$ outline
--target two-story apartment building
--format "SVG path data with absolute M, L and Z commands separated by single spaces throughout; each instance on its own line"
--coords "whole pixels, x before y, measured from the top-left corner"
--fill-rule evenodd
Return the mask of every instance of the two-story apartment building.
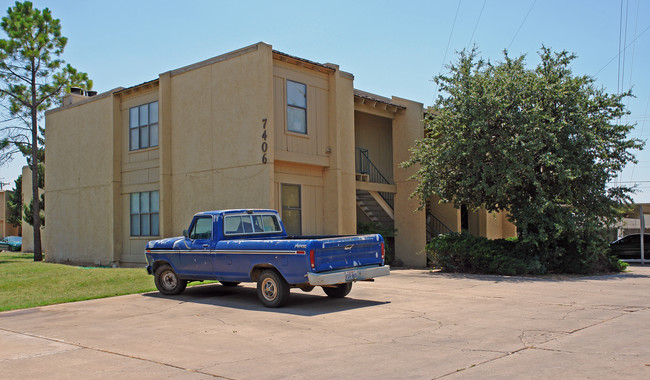
M 357 220 L 381 222 L 398 230 L 395 240 L 395 256 L 406 265 L 424 266 L 428 218 L 425 211 L 415 212 L 417 201 L 408 197 L 416 185 L 407 179 L 411 173 L 398 166 L 409 157 L 409 147 L 422 136 L 423 104 L 405 99 L 381 97 L 354 89 L 354 77 L 333 64 L 321 64 L 274 51 L 269 44 L 259 43 L 204 61 L 161 74 L 158 78 L 129 88 L 119 88 L 100 94 L 78 92 L 67 95 L 63 106 L 46 113 L 46 209 L 45 248 L 47 261 L 126 265 L 144 262 L 143 248 L 148 240 L 180 235 L 194 213 L 205 210 L 237 208 L 273 208 L 279 210 L 290 234 L 356 234 Z M 435 205 L 432 209 L 453 230 L 460 229 L 461 213 L 449 206 Z

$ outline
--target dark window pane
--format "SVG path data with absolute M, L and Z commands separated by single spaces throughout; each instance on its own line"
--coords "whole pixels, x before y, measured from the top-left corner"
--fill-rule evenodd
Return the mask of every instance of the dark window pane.
M 153 191 L 149 194 L 151 194 L 150 202 L 151 208 L 151 212 L 159 212 L 159 191 Z
M 150 208 L 149 197 L 150 193 L 148 192 L 143 192 L 141 193 L 140 194 L 140 212 L 143 213 L 149 213 Z
M 290 131 L 300 133 L 307 133 L 306 118 L 306 110 L 301 108 L 291 107 L 293 106 L 287 106 L 287 129 Z
M 137 128 L 135 129 L 131 129 L 130 132 L 130 150 L 135 150 L 140 148 L 139 143 L 139 129 Z
M 306 85 L 301 83 L 291 81 L 287 81 L 287 104 L 298 107 L 305 108 L 307 107 L 306 95 Z
M 141 227 L 140 225 L 141 230 L 141 232 L 140 230 L 142 236 L 150 236 L 150 221 L 149 214 L 142 214 L 144 215 L 140 215 Z
M 159 235 L 159 214 L 157 213 L 153 214 L 151 214 L 151 234 L 152 236 L 156 236 Z
M 282 218 L 286 230 L 289 235 L 301 235 L 301 214 L 300 210 L 282 209 Z
M 139 193 L 131 193 L 130 196 L 131 200 L 130 201 L 130 213 L 133 214 L 138 214 L 140 211 L 140 204 L 139 199 L 140 201 Z
M 158 123 L 158 102 L 154 102 L 149 105 L 149 123 Z
M 140 219 L 139 215 L 131 215 L 131 236 L 140 236 Z
M 149 137 L 150 135 L 149 146 L 151 146 L 151 147 L 160 145 L 159 144 L 158 139 L 158 124 L 154 124 L 149 127 L 150 132 Z
M 226 217 L 225 218 L 225 225 L 224 232 L 227 234 L 233 234 L 237 233 L 241 229 L 240 233 L 244 231 L 241 227 L 241 217 L 239 216 L 228 216 Z
M 296 185 L 282 184 L 281 192 L 282 200 L 281 200 L 283 208 L 300 208 L 300 186 Z
M 253 228 L 254 232 L 258 233 L 260 232 L 264 232 L 262 216 L 260 215 L 254 215 L 252 216 L 253 222 Z
M 251 218 L 248 216 L 242 216 L 242 220 L 243 232 L 246 233 L 252 233 L 253 231 L 252 227 Z
M 211 230 L 212 232 L 212 218 L 201 218 L 197 220 L 195 227 L 195 239 L 210 239 L 212 235 Z
M 148 113 L 149 115 L 148 109 L 149 109 L 148 105 L 143 105 L 139 107 L 139 125 L 142 126 L 149 124 L 149 120 Z
M 136 128 L 138 125 L 139 120 L 138 111 L 138 107 L 134 107 L 129 109 L 129 117 L 130 121 L 129 124 L 130 128 Z
M 141 127 L 140 130 L 140 148 L 145 148 L 149 147 L 149 127 Z
M 281 229 L 278 221 L 276 217 L 272 216 L 263 216 L 264 230 L 266 232 L 277 232 L 281 231 Z

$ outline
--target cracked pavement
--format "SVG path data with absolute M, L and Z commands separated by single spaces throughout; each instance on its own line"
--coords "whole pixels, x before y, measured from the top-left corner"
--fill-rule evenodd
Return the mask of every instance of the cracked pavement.
M 39 379 L 101 378 L 142 379 L 178 378 L 203 379 L 367 378 L 459 379 L 468 378 L 650 378 L 650 295 L 650 267 L 631 266 L 627 273 L 604 276 L 535 278 L 459 275 L 419 270 L 394 270 L 389 277 L 378 278 L 374 283 L 356 283 L 347 299 L 328 299 L 319 287 L 308 294 L 293 288 L 287 308 L 265 309 L 257 300 L 254 283 L 227 289 L 217 284 L 189 288 L 181 296 L 167 297 L 155 292 L 0 313 L 0 372 L 3 378 Z

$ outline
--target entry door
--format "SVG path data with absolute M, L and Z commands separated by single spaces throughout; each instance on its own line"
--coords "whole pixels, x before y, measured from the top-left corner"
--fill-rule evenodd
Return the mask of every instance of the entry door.
M 213 267 L 213 254 L 212 250 L 213 240 L 213 223 L 211 215 L 195 219 L 187 238 L 187 244 L 190 250 L 181 252 L 180 255 L 182 265 L 185 269 L 184 275 L 193 277 L 191 279 L 213 279 L 217 277 Z

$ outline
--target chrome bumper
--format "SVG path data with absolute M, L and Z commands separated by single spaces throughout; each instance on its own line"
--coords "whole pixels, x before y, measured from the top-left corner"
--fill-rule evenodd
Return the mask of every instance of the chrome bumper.
M 390 274 L 390 267 L 386 265 L 384 266 L 370 266 L 353 268 L 349 268 L 319 273 L 308 273 L 308 281 L 310 285 L 331 285 L 349 282 L 366 280 L 376 277 L 385 276 Z

